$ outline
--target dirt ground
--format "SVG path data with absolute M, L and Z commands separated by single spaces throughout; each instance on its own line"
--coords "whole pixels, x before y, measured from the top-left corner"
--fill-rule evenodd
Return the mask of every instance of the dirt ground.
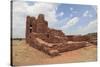
M 57 63 L 55 64 L 62 63 L 73 63 L 76 62 L 74 63 L 79 62 L 83 62 L 92 61 L 96 61 L 97 59 L 97 50 L 95 45 L 93 45 L 86 47 L 76 50 L 62 53 L 60 56 L 58 56 L 52 57 L 46 54 L 45 53 L 38 50 L 29 46 L 30 45 L 26 43 L 25 40 L 13 40 L 12 43 L 13 41 L 12 46 L 13 50 L 12 48 L 13 51 L 12 52 L 13 57 L 12 55 L 13 61 L 12 60 L 13 64 L 13 65 L 17 66 L 15 65 L 30 65 L 45 64 L 53 64 Z

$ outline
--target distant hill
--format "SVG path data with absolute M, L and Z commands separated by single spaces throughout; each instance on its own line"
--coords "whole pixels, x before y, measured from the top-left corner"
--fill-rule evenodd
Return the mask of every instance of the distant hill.
M 25 38 L 11 38 L 11 40 L 25 40 Z
M 93 33 L 90 33 L 83 36 L 86 36 L 90 38 L 90 39 L 89 43 L 90 42 L 96 45 L 97 45 L 97 32 Z
M 97 32 L 93 33 L 89 33 L 85 35 L 89 36 L 97 36 Z
M 83 36 L 93 37 L 97 38 L 97 32 L 93 33 L 89 33 Z

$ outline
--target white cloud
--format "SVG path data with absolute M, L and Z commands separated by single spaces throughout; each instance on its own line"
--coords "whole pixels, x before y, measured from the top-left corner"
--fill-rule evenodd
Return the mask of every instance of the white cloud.
M 12 20 L 13 24 L 12 28 L 13 27 L 12 33 L 13 31 L 13 36 L 14 38 L 19 37 L 17 38 L 21 37 L 23 38 L 24 36 L 25 38 L 25 33 L 24 35 L 25 29 L 25 22 L 26 8 L 27 8 L 26 3 L 20 2 L 13 2 L 13 22 Z M 23 7 L 23 5 L 24 5 L 24 6 Z
M 74 8 L 70 7 L 70 9 L 72 12 Z
M 89 17 L 93 17 L 93 15 L 91 14 L 89 14 Z
M 90 22 L 86 27 L 82 28 L 83 30 L 83 34 L 95 32 L 97 32 L 97 20 L 94 20 Z
M 71 19 L 65 24 L 67 25 L 62 26 L 61 29 L 63 30 L 73 26 L 79 21 L 79 18 L 77 17 L 75 17 Z
M 95 11 L 97 11 L 97 6 L 92 6 Z
M 97 32 L 97 20 L 94 20 L 90 22 L 89 23 L 87 26 L 83 27 L 80 26 L 79 29 L 72 33 L 72 34 L 76 34 L 76 35 L 80 34 L 84 34 L 82 35 L 90 33 Z
M 88 10 L 84 12 L 83 15 L 85 17 L 90 17 L 90 18 L 94 16 L 92 15 Z
M 13 37 L 17 38 L 15 37 L 19 38 L 17 37 L 25 37 L 25 30 L 26 22 L 25 24 L 26 20 L 26 16 L 28 15 L 37 17 L 37 15 L 41 13 L 45 15 L 46 18 L 45 18 L 48 22 L 49 25 L 52 25 L 50 24 L 58 21 L 56 13 L 57 7 L 59 5 L 52 3 L 54 4 L 50 3 L 42 3 L 36 2 L 32 5 L 30 5 L 26 2 L 22 1 L 14 1 L 13 4 L 13 28 L 12 33 L 13 31 Z M 60 14 L 63 15 L 63 13 Z
M 57 22 L 57 17 L 56 19 L 57 16 L 56 15 L 57 5 L 56 4 L 44 3 L 37 3 L 39 2 L 35 3 L 33 6 L 29 6 L 28 9 L 28 11 L 29 15 L 36 16 L 41 13 L 45 15 L 47 21 L 52 22 Z M 51 19 L 52 19 L 52 20 L 51 21 Z
M 83 15 L 84 16 L 88 16 L 89 12 L 88 10 L 84 12 Z
M 61 12 L 57 15 L 59 16 L 63 16 L 64 14 L 64 12 Z

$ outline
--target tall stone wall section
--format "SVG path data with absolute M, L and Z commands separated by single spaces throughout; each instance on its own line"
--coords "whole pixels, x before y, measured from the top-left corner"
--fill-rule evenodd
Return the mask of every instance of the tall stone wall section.
M 28 35 L 33 32 L 40 33 L 46 33 L 48 30 L 48 25 L 47 21 L 44 20 L 44 15 L 42 14 L 40 14 L 36 20 L 35 17 L 33 17 L 27 16 L 26 21 L 26 42 L 28 43 L 30 39 Z

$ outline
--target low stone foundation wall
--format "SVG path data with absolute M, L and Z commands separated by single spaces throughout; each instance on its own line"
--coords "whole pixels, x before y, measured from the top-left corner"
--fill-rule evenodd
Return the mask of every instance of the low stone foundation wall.
M 46 53 L 51 56 L 56 56 L 63 52 L 68 51 L 75 50 L 86 46 L 87 42 L 83 41 L 84 42 L 70 42 L 70 41 L 63 43 L 49 43 L 39 38 L 36 38 L 32 39 L 32 40 L 30 44 L 31 46 Z

